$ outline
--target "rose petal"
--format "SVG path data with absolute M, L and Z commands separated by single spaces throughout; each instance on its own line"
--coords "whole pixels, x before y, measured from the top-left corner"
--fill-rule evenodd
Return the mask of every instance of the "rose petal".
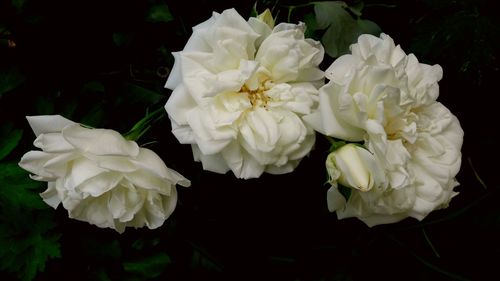
M 76 124 L 65 127 L 62 132 L 63 137 L 72 145 L 77 149 L 84 153 L 90 153 L 96 155 L 111 155 L 136 156 L 139 152 L 139 147 L 135 142 L 126 140 L 116 131 L 105 129 L 91 129 L 85 128 L 77 124 Z
M 43 133 L 54 133 L 61 132 L 63 128 L 69 125 L 75 124 L 74 122 L 63 117 L 59 115 L 41 115 L 37 116 L 26 116 L 27 119 L 33 131 L 37 137 Z

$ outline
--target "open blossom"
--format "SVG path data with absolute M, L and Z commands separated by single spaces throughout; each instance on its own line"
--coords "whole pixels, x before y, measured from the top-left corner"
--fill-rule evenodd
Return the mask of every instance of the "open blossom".
M 323 72 L 317 67 L 325 54 L 320 43 L 304 37 L 304 24 L 280 24 L 273 28 L 258 18 L 243 19 L 233 8 L 215 14 L 208 20 L 194 27 L 193 32 L 183 51 L 174 53 L 175 63 L 165 87 L 174 90 L 165 107 L 172 124 L 172 131 L 180 143 L 191 144 L 194 158 L 202 163 L 204 169 L 222 174 L 230 170 L 239 178 L 255 178 L 266 172 L 277 174 L 291 172 L 303 157 L 309 153 L 315 141 L 315 131 L 303 122 L 302 117 L 311 113 L 317 104 L 318 87 L 323 84 Z
M 438 65 L 432 66 L 420 63 L 413 54 L 407 55 L 393 41 L 389 36 L 382 34 L 380 38 L 370 35 L 361 35 L 356 43 L 351 46 L 352 53 L 338 58 L 326 71 L 325 76 L 330 80 L 328 84 L 321 88 L 318 111 L 303 118 L 316 130 L 326 135 L 354 142 L 363 142 L 365 147 L 372 153 L 379 166 L 384 170 L 384 179 L 368 190 L 353 189 L 347 203 L 334 185 L 328 192 L 329 210 L 337 212 L 338 218 L 357 217 L 370 226 L 398 221 L 409 216 L 421 220 L 433 210 L 446 207 L 453 196 L 458 194 L 452 190 L 458 184 L 455 177 L 460 168 L 463 133 L 457 118 L 444 106 L 436 100 L 439 93 L 438 81 L 442 78 L 442 68 Z
M 151 229 L 159 227 L 172 213 L 177 202 L 176 183 L 187 187 L 191 183 L 177 172 L 166 167 L 163 161 L 151 150 L 139 147 L 135 142 L 126 140 L 116 131 L 105 129 L 89 129 L 58 115 L 27 117 L 29 123 L 37 137 L 33 144 L 42 150 L 30 151 L 23 156 L 19 164 L 23 168 L 32 173 L 32 179 L 48 182 L 48 189 L 40 195 L 47 204 L 55 208 L 61 203 L 68 212 L 69 217 L 99 226 L 112 228 L 121 233 L 127 226 L 136 228 L 146 226 Z

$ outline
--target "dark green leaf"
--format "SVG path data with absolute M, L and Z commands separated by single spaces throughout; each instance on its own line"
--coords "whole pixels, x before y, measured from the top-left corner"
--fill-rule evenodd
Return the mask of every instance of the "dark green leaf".
M 360 34 L 370 34 L 378 36 L 381 32 L 381 28 L 374 22 L 369 20 L 364 20 L 358 19 L 357 22 L 360 32 Z
M 122 32 L 114 32 L 112 36 L 114 44 L 119 47 L 121 47 L 130 42 L 132 37 L 132 33 Z
M 318 29 L 316 19 L 313 13 L 309 13 L 304 16 L 304 22 L 306 25 L 305 37 L 309 38 L 313 38 L 314 32 Z
M 27 173 L 15 163 L 0 163 L 0 212 L 3 216 L 0 216 L 0 270 L 13 273 L 23 280 L 33 280 L 38 271 L 44 271 L 47 260 L 60 256 L 59 235 L 52 233 L 54 227 L 53 218 L 53 213 L 38 194 L 44 184 L 30 179 Z
M 102 242 L 100 243 L 94 239 L 84 240 L 80 242 L 86 250 L 88 255 L 93 257 L 97 260 L 102 261 L 100 260 L 106 261 L 115 260 L 122 256 L 122 251 L 119 242 L 116 240 L 104 243 Z
M 25 4 L 26 0 L 12 0 L 12 5 L 18 12 L 22 11 L 23 7 Z
M 0 97 L 4 95 L 6 93 L 13 90 L 14 89 L 21 85 L 25 80 L 26 79 L 24 75 L 17 69 L 11 69 L 7 70 L 0 70 Z
M 374 22 L 366 20 L 359 19 L 360 12 L 362 7 L 349 7 L 343 2 L 317 2 L 314 7 L 317 23 L 317 29 L 326 29 L 326 30 L 321 39 L 327 54 L 332 57 L 338 57 L 349 52 L 349 48 L 351 44 L 355 43 L 359 35 L 366 33 L 376 35 L 380 34 L 380 28 Z M 346 8 L 353 12 L 358 18 L 353 18 L 346 9 Z
M 258 16 L 257 5 L 257 0 L 252 7 L 250 14 L 250 17 L 256 17 Z
M 67 117 L 65 118 L 71 119 L 76 111 L 77 109 L 78 104 L 78 100 L 75 98 L 73 98 L 64 103 L 63 110 L 61 111 L 61 115 Z
M 221 272 L 223 270 L 221 266 L 217 264 L 214 260 L 211 259 L 201 251 L 195 249 L 191 258 L 191 268 L 195 269 L 197 268 L 201 268 L 208 269 L 208 270 Z
M 104 92 L 105 89 L 103 84 L 101 82 L 97 81 L 89 81 L 82 86 L 82 92 Z
M 33 280 L 37 273 L 44 271 L 46 262 L 50 258 L 60 257 L 60 246 L 59 241 L 60 235 L 51 233 L 54 225 L 51 221 L 51 216 L 47 215 L 47 211 L 40 213 L 33 213 L 29 210 L 24 210 L 15 214 L 16 218 L 10 221 L 2 219 L 0 229 L 0 270 L 15 273 L 21 280 Z M 15 220 L 20 220 L 25 224 L 11 223 Z
M 104 102 L 100 101 L 102 102 L 96 103 L 93 107 L 85 116 L 81 118 L 80 122 L 85 125 L 96 128 L 100 126 L 101 122 L 103 121 L 104 113 Z
M 317 25 L 318 29 L 325 29 L 333 23 L 337 21 L 341 21 L 340 17 L 341 18 L 345 17 L 350 15 L 343 8 L 347 5 L 343 2 L 334 1 L 328 1 L 324 2 L 319 2 L 315 3 L 314 10 L 315 10 Z
M 47 96 L 38 96 L 36 99 L 35 106 L 37 114 L 42 115 L 47 115 L 54 114 L 55 109 L 54 102 L 52 98 Z
M 149 239 L 147 239 L 141 238 L 133 242 L 132 247 L 134 249 L 139 251 L 147 248 L 151 248 L 159 244 L 160 240 L 159 238 Z
M 145 278 L 154 278 L 159 276 L 165 269 L 167 265 L 171 263 L 171 259 L 167 254 L 163 253 L 157 253 L 157 254 L 150 256 L 142 258 L 142 259 L 130 262 L 124 262 L 123 265 L 125 271 L 129 273 L 135 274 Z
M 169 22 L 173 20 L 173 17 L 169 10 L 169 8 L 164 4 L 159 4 L 152 6 L 149 11 L 147 16 L 147 20 L 151 22 Z
M 350 197 L 352 192 L 352 189 L 339 184 L 338 187 L 339 192 L 340 192 L 347 202 Z
M 0 128 L 0 160 L 4 159 L 7 155 L 11 153 L 18 144 L 22 137 L 23 131 L 24 130 L 18 129 L 14 129 L 12 123 L 7 123 Z
M 132 104 L 140 103 L 149 105 L 157 103 L 163 96 L 157 92 L 148 89 L 138 85 L 126 82 L 123 85 L 123 93 L 122 97 L 125 99 L 127 103 Z
M 362 11 L 364 7 L 364 2 L 360 1 L 359 1 L 348 7 L 348 8 L 352 13 L 359 17 L 362 15 Z
M 346 142 L 341 140 L 339 140 L 329 137 L 327 137 L 331 145 L 329 151 L 332 152 L 336 150 L 345 145 L 346 145 Z
M 33 180 L 29 178 L 28 173 L 18 166 L 17 163 L 0 163 L 0 202 L 6 205 L 8 205 L 17 210 L 28 209 L 45 209 L 49 207 L 42 200 L 38 193 L 45 183 Z
M 112 281 L 108 274 L 104 268 L 102 268 L 95 272 L 91 273 L 89 280 L 106 281 Z

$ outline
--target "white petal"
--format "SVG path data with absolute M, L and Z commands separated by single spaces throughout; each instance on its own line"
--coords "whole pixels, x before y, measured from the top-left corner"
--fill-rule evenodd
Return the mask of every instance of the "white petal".
M 190 186 L 190 181 L 181 175 L 177 172 L 171 169 L 169 169 L 157 154 L 150 150 L 145 148 L 140 148 L 140 152 L 136 159 L 132 161 L 137 165 L 169 181 L 173 184 L 179 184 L 186 187 Z
M 124 177 L 129 181 L 135 186 L 142 189 L 153 190 L 162 194 L 169 195 L 172 187 L 172 183 L 168 180 L 164 178 L 159 177 L 145 170 L 137 170 L 137 171 L 130 173 L 125 174 Z
M 202 153 L 197 145 L 193 144 L 192 146 L 193 156 L 195 161 L 199 161 L 202 162 L 203 169 L 206 170 L 218 173 L 223 174 L 230 170 L 230 169 L 221 154 L 219 153 L 211 155 L 206 155 Z
M 62 131 L 62 133 L 65 139 L 76 148 L 85 153 L 89 153 L 97 155 L 112 155 L 135 156 L 139 153 L 139 147 L 135 142 L 126 140 L 117 131 L 106 129 L 91 129 L 85 128 L 77 124 L 74 125 L 68 126 Z
M 349 79 L 353 74 L 356 69 L 359 63 L 359 59 L 352 55 L 343 55 L 335 60 L 327 69 L 325 72 L 325 77 L 337 84 L 344 85 L 351 79 Z
M 74 189 L 84 182 L 102 173 L 105 173 L 109 170 L 102 168 L 98 167 L 94 162 L 85 158 L 80 158 L 75 160 L 74 160 L 70 168 L 68 176 L 65 178 L 64 185 L 67 189 L 73 190 Z
M 42 193 L 40 193 L 40 195 L 45 203 L 46 203 L 53 208 L 56 209 L 57 207 L 61 202 L 56 189 L 55 187 L 55 183 L 53 182 L 49 182 L 48 184 L 48 188 Z
M 192 110 L 190 115 L 188 117 L 188 122 L 193 131 L 196 142 L 203 154 L 209 155 L 217 153 L 221 151 L 225 146 L 229 144 L 233 137 L 233 132 L 222 129 L 216 128 L 212 120 L 210 115 L 204 109 L 197 108 Z
M 34 146 L 39 148 L 46 152 L 64 152 L 69 151 L 75 149 L 72 145 L 65 140 L 60 132 L 56 133 L 42 133 L 36 138 L 34 142 Z
M 171 119 L 172 132 L 173 134 L 181 144 L 192 144 L 196 143 L 195 137 L 193 131 L 189 125 L 178 125 L 175 121 Z
M 175 121 L 178 125 L 187 125 L 187 120 L 186 115 L 188 115 L 191 109 L 197 106 L 196 102 L 194 100 L 185 89 L 185 88 L 182 84 L 175 88 L 175 89 L 172 93 L 165 106 L 165 108 L 168 114 L 170 119 Z
M 96 165 L 103 169 L 113 171 L 125 173 L 132 172 L 136 170 L 138 170 L 137 169 L 136 165 L 134 165 L 129 157 L 123 156 L 110 156 L 106 155 L 108 156 L 98 156 L 92 157 L 92 160 L 96 162 L 95 165 Z
M 239 174 L 235 173 L 236 178 L 248 179 L 253 178 L 258 178 L 264 172 L 265 166 L 262 165 L 257 162 L 253 157 L 253 156 L 244 151 L 243 154 L 243 165 Z
M 63 128 L 69 125 L 75 124 L 74 122 L 63 117 L 59 115 L 41 115 L 37 116 L 26 116 L 27 119 L 33 131 L 37 137 L 43 133 L 52 133 L 61 132 Z
M 343 209 L 346 203 L 346 201 L 343 195 L 339 192 L 337 188 L 332 186 L 328 191 L 327 194 L 327 202 L 329 211 L 332 212 L 339 211 Z
M 249 24 L 256 33 L 260 35 L 260 37 L 256 40 L 255 45 L 256 43 L 256 47 L 259 47 L 264 39 L 268 37 L 271 33 L 272 31 L 270 27 L 265 23 L 257 18 L 251 17 L 248 21 Z
M 43 167 L 47 161 L 48 161 L 58 155 L 39 151 L 30 151 L 23 155 L 19 163 L 20 167 L 28 171 L 41 177 L 41 180 L 50 181 L 55 179 L 55 175 L 49 172 Z
M 79 185 L 78 186 L 78 191 L 89 194 L 94 197 L 98 197 L 103 195 L 103 194 L 116 187 L 123 177 L 123 175 L 117 173 L 108 172 L 104 173 L 101 173 L 94 177 L 90 178 Z
M 166 82 L 165 87 L 172 90 L 174 89 L 181 84 L 182 80 L 181 73 L 180 65 L 179 52 L 173 52 L 172 54 L 175 60 L 174 64 L 171 70 L 168 78 Z

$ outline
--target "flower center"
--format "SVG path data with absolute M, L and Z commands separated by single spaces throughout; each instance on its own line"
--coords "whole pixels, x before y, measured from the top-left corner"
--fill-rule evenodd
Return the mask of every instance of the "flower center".
M 253 89 L 251 89 L 245 83 L 240 89 L 239 93 L 243 93 L 246 94 L 250 102 L 253 107 L 267 107 L 268 102 L 272 99 L 265 93 L 273 86 L 273 82 L 270 80 L 265 80 L 261 82 L 260 82 L 257 88 Z

